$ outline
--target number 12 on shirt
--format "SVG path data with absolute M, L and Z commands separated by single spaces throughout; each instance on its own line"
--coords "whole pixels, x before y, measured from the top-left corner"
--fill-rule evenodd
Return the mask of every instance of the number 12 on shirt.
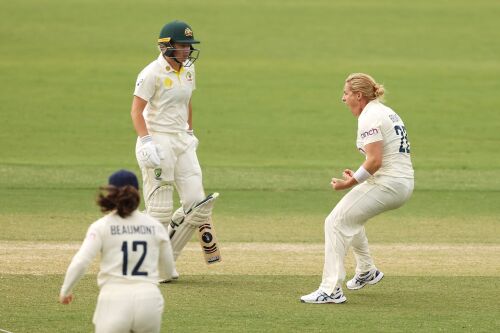
M 131 273 L 132 276 L 147 276 L 149 273 L 140 271 L 140 267 L 144 260 L 147 253 L 147 241 L 132 241 L 132 252 L 142 251 L 139 259 L 133 269 Z M 122 274 L 124 275 L 128 275 L 128 264 L 129 250 L 128 241 L 123 241 L 121 249 L 123 253 L 123 257 Z

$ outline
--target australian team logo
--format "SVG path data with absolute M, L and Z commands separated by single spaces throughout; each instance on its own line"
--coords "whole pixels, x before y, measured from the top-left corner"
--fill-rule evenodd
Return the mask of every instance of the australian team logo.
M 188 81 L 192 81 L 193 77 L 192 79 L 192 74 L 189 70 L 186 75 L 187 82 Z
M 162 169 L 160 168 L 155 168 L 154 170 L 155 178 L 158 180 L 160 180 L 160 177 L 162 173 Z
M 191 29 L 190 28 L 186 28 L 184 32 L 185 36 L 188 37 L 192 37 L 193 35 L 193 33 Z

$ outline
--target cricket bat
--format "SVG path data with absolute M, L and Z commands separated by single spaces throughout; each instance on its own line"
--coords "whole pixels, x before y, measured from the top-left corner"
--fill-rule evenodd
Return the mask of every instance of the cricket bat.
M 216 237 L 214 227 L 210 218 L 209 221 L 198 228 L 198 235 L 199 241 L 201 245 L 205 260 L 207 264 L 211 264 L 216 263 L 221 261 L 221 256 L 218 242 Z

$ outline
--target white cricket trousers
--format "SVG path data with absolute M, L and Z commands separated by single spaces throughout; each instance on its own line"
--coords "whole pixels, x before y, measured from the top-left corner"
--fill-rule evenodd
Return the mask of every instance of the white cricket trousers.
M 322 281 L 319 289 L 330 295 L 345 278 L 344 260 L 350 245 L 352 245 L 356 260 L 356 273 L 367 271 L 375 267 L 369 249 L 364 224 L 371 218 L 383 212 L 400 207 L 409 199 L 413 191 L 414 183 L 413 179 L 379 176 L 354 187 L 342 198 L 325 220 L 325 257 Z
M 175 133 L 164 133 L 149 131 L 154 143 L 160 145 L 163 155 L 161 161 L 161 172 L 148 168 L 141 168 L 143 179 L 143 193 L 145 200 L 150 197 L 151 193 L 160 186 L 166 184 L 175 185 L 184 209 L 187 210 L 193 205 L 201 201 L 205 198 L 202 182 L 202 173 L 196 152 L 198 141 L 196 137 L 185 132 Z M 173 203 L 172 198 L 172 191 L 169 191 L 162 205 L 168 210 L 172 210 Z M 141 145 L 139 137 L 136 146 L 136 152 Z
M 131 332 L 140 333 L 155 333 L 160 332 L 162 315 L 164 306 L 164 299 L 157 285 L 150 283 L 111 283 L 103 285 L 99 294 L 96 308 L 93 319 L 96 333 L 127 333 Z

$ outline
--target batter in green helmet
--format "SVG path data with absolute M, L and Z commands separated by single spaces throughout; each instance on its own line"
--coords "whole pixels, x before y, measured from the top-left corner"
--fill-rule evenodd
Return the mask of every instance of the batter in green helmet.
M 210 219 L 210 214 L 199 218 L 194 218 L 188 215 L 185 220 L 183 215 L 205 199 L 205 195 L 202 182 L 202 174 L 196 152 L 198 141 L 193 132 L 192 93 L 196 89 L 195 61 L 198 57 L 199 51 L 192 46 L 199 43 L 195 38 L 193 29 L 186 22 L 174 21 L 165 25 L 161 30 L 157 41 L 160 52 L 159 56 L 141 71 L 136 82 L 131 113 L 133 124 L 138 136 L 136 144 L 136 156 L 142 172 L 144 199 L 147 213 L 160 221 L 169 232 L 175 260 L 196 229 Z M 181 205 L 174 214 L 173 194 L 174 186 L 177 190 L 180 198 Z
M 194 39 L 193 32 L 190 26 L 184 22 L 180 21 L 174 21 L 169 23 L 168 23 L 161 29 L 158 41 L 159 48 L 163 55 L 169 63 L 173 62 L 174 68 L 181 68 L 179 66 L 190 67 L 198 57 L 199 53 L 199 50 L 194 48 L 193 44 L 201 43 Z

